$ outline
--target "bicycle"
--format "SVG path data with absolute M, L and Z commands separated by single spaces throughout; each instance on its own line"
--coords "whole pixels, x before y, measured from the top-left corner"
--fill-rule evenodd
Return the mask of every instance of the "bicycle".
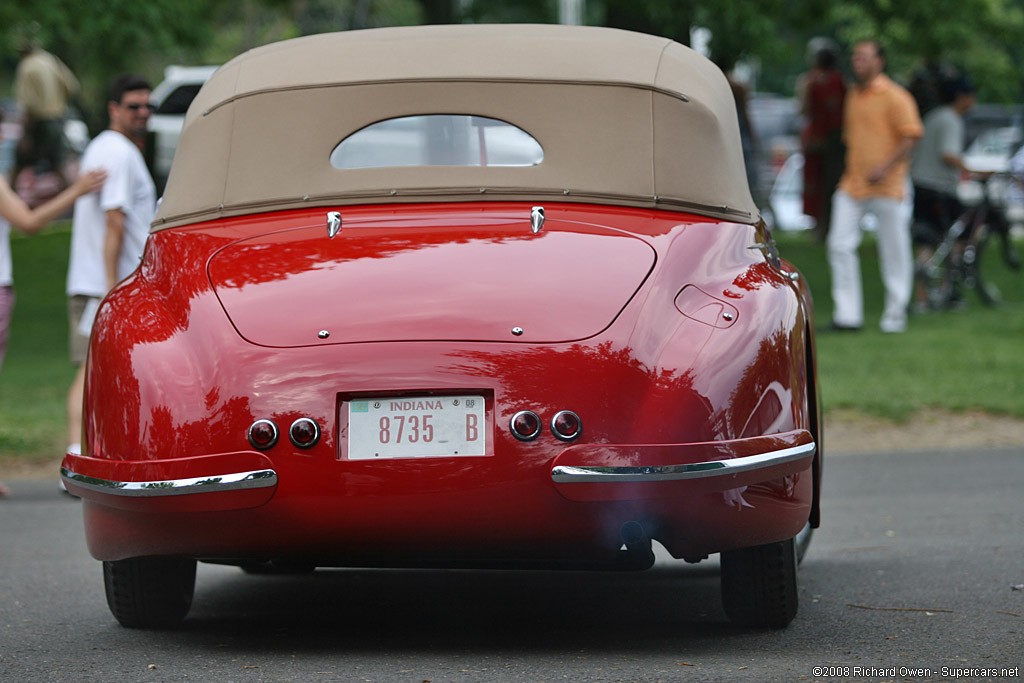
M 930 257 L 917 264 L 916 277 L 925 289 L 928 307 L 932 310 L 944 310 L 962 304 L 962 289 L 974 289 L 983 305 L 995 306 L 1001 302 L 998 287 L 983 278 L 982 265 L 986 247 L 994 234 L 1001 240 L 1003 260 L 1013 271 L 1021 267 L 1021 259 L 1010 236 L 1010 225 L 1005 212 L 1005 191 L 1012 178 L 1008 173 L 994 173 L 982 179 L 982 192 L 978 204 L 967 208 L 951 225 Z

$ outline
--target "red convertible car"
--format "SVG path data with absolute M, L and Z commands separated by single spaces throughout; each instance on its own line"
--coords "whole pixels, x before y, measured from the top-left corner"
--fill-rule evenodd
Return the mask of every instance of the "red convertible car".
M 724 75 L 706 59 L 669 39 L 594 27 L 479 25 L 380 29 L 305 37 L 251 50 L 220 68 L 193 101 L 142 265 L 106 297 L 96 319 L 88 358 L 83 451 L 66 455 L 61 472 L 67 489 L 82 498 L 88 549 L 103 564 L 109 608 L 125 627 L 161 627 L 184 619 L 192 602 L 197 561 L 239 565 L 252 571 L 348 567 L 429 567 L 645 569 L 654 563 L 653 541 L 675 558 L 693 562 L 720 553 L 724 612 L 737 624 L 784 627 L 797 613 L 797 547 L 819 521 L 821 433 L 809 291 L 797 271 L 780 258 L 747 187 L 734 102 Z

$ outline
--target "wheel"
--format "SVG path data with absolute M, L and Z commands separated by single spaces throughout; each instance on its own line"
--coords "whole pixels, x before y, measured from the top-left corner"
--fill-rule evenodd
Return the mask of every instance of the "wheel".
M 787 626 L 796 615 L 798 606 L 797 581 L 797 561 L 794 538 L 781 542 L 730 551 L 721 553 L 721 587 L 723 603 L 726 614 L 733 623 L 744 626 L 779 628 Z
M 814 530 L 809 522 L 794 539 L 795 549 L 797 564 L 801 564 L 806 554 L 808 548 L 812 539 Z
M 964 257 L 967 276 L 966 282 L 970 287 L 974 288 L 981 302 L 987 306 L 997 306 L 1000 302 L 1000 292 L 995 285 L 986 281 L 983 276 L 982 266 L 987 246 L 991 237 L 991 232 L 986 229 L 979 238 L 976 244 L 966 247 Z
M 1000 237 L 1004 262 L 1009 269 L 1016 271 L 1021 269 L 1022 264 L 1022 260 L 1010 235 L 1010 228 L 1006 225 L 1006 229 L 1000 232 Z
M 183 558 L 133 558 L 124 560 L 103 562 L 104 581 L 108 607 L 117 620 L 124 626 L 130 628 L 157 628 L 173 626 L 185 618 L 191 606 L 194 590 L 196 571 L 196 560 Z
M 948 307 L 953 296 L 954 287 L 952 274 L 949 268 L 949 261 L 948 248 L 944 250 L 940 247 L 934 255 L 924 262 L 917 265 L 915 274 L 925 294 L 928 307 L 933 310 L 942 310 Z

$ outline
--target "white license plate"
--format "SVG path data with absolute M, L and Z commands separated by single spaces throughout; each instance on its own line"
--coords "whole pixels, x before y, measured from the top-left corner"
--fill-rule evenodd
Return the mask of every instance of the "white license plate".
M 347 413 L 347 456 L 349 460 L 479 456 L 486 455 L 485 403 L 484 396 L 464 395 L 460 396 L 418 396 L 386 398 L 357 399 L 345 402 L 344 409 Z

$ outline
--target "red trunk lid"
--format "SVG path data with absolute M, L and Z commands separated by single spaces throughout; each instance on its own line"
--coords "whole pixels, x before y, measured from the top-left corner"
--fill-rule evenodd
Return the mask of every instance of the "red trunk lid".
M 550 220 L 534 235 L 528 221 L 475 215 L 470 218 L 359 221 L 347 222 L 336 236 L 329 239 L 325 225 L 270 233 L 235 242 L 216 253 L 209 263 L 209 276 L 231 321 L 243 337 L 254 344 L 282 347 L 340 343 L 405 341 L 564 342 L 589 338 L 607 327 L 632 297 L 653 267 L 656 254 L 651 246 L 635 236 L 608 228 Z

